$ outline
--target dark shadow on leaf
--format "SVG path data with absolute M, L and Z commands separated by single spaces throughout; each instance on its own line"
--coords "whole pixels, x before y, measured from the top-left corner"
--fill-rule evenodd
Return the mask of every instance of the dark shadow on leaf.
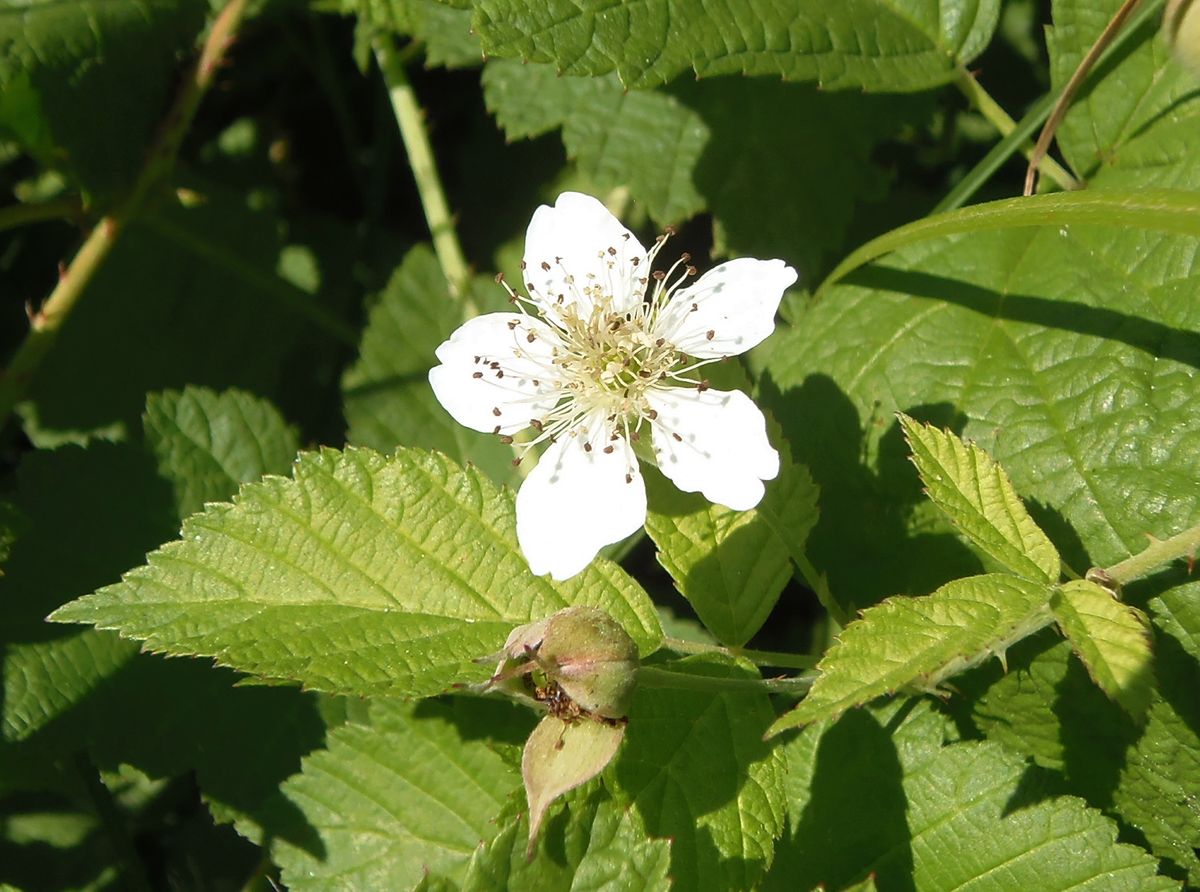
M 821 883 L 834 890 L 864 879 L 868 873 L 875 873 L 878 888 L 911 892 L 915 889 L 906 797 L 902 785 L 903 771 L 890 733 L 866 710 L 851 710 L 824 732 L 816 749 L 809 797 L 797 825 L 789 828 L 777 844 L 775 865 L 765 889 L 810 889 Z M 819 726 L 805 730 L 805 734 L 818 733 Z
M 819 520 L 808 540 L 809 556 L 818 569 L 828 574 L 833 595 L 849 610 L 870 606 L 886 596 L 899 593 L 927 594 L 951 579 L 980 573 L 981 562 L 949 529 L 914 533 L 910 521 L 914 509 L 937 515 L 923 494 L 895 419 L 883 412 L 865 422 L 884 430 L 876 473 L 864 454 L 865 433 L 853 404 L 829 376 L 811 375 L 799 386 L 782 393 L 768 371 L 760 378 L 759 391 L 762 402 L 774 412 L 799 464 L 807 465 L 820 490 Z M 908 407 L 919 419 L 953 428 L 964 423 L 948 405 Z
M 540 718 L 532 709 L 498 697 L 482 697 L 466 695 L 453 695 L 419 702 L 414 710 L 412 718 L 447 721 L 453 724 L 460 737 L 466 742 L 477 741 L 522 747 Z
M 845 279 L 849 283 L 882 291 L 930 298 L 973 310 L 987 317 L 1025 323 L 1120 342 L 1158 358 L 1167 359 L 1200 368 L 1200 333 L 1176 328 L 1139 316 L 1108 308 L 1036 296 L 1000 293 L 980 286 L 932 274 L 873 265 L 856 271 Z
M 1019 493 L 1030 515 L 1055 546 L 1061 557 L 1073 570 L 1082 575 L 1092 564 L 1085 546 L 1074 528 L 1060 511 L 1041 501 L 1025 497 Z

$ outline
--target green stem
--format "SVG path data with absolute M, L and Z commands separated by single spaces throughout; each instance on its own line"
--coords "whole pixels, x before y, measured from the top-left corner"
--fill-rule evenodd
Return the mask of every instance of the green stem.
M 782 694 L 800 697 L 806 695 L 816 678 L 816 673 L 807 673 L 803 676 L 765 679 L 709 676 L 675 671 L 658 666 L 643 666 L 638 669 L 637 684 L 651 688 L 699 691 L 713 693 L 748 692 Z
M 972 74 L 960 65 L 955 80 L 956 85 L 978 111 L 1005 137 L 1017 129 L 1018 125 L 984 88 Z M 1079 189 L 1080 185 L 1069 172 L 1053 159 L 1048 157 L 1041 157 L 1038 162 L 1038 169 L 1064 190 Z M 1034 147 L 1026 142 L 1021 149 L 1026 158 L 1032 158 L 1034 154 Z
M 23 397 L 62 326 L 111 250 L 127 223 L 141 208 L 147 197 L 169 177 L 185 133 L 203 96 L 210 86 L 243 17 L 248 0 L 231 0 L 216 18 L 203 46 L 195 68 L 185 80 L 160 128 L 159 133 L 131 190 L 114 211 L 102 218 L 92 230 L 42 306 L 32 317 L 30 329 L 6 370 L 0 376 L 0 423 L 9 416 L 17 402 Z
M 393 41 L 386 35 L 379 35 L 373 40 L 374 53 L 388 89 L 393 110 L 405 147 L 432 238 L 434 249 L 451 295 L 461 303 L 466 319 L 477 315 L 478 311 L 468 296 L 469 268 L 461 247 L 441 182 L 421 110 Z
M 1177 560 L 1195 556 L 1200 549 L 1200 524 L 1165 540 L 1152 540 L 1151 545 L 1141 552 L 1114 565 L 1101 572 L 1118 585 L 1123 585 L 1148 575 Z
M 676 653 L 687 654 L 716 654 L 749 660 L 756 665 L 796 669 L 811 669 L 816 665 L 817 659 L 810 656 L 791 653 L 767 651 L 745 648 L 728 648 L 720 645 L 689 641 L 671 637 L 665 637 L 663 643 L 664 647 Z
M 73 220 L 79 218 L 83 213 L 82 203 L 78 197 L 70 197 L 40 203 L 16 204 L 0 209 L 0 231 L 40 222 L 55 220 Z
M 127 833 L 124 818 L 116 806 L 111 792 L 101 779 L 95 766 L 84 752 L 78 752 L 74 759 L 76 771 L 86 791 L 121 870 L 125 887 L 136 892 L 150 892 L 151 886 L 145 874 L 143 865 Z

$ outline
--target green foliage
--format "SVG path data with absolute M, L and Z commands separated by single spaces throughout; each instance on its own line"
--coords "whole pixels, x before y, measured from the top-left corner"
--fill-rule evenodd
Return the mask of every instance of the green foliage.
M 1157 34 L 1165 3 L 1142 3 L 1067 108 L 1035 196 L 1020 199 L 1024 147 L 1122 2 L 1000 0 L 309 0 L 0 0 L 0 751 L 0 888 L 282 890 L 1011 890 L 1200 888 L 1200 589 L 1192 570 L 1200 543 L 1200 306 L 1195 299 L 1200 237 L 1200 88 L 1168 44 L 1191 33 Z M 527 400 L 543 427 L 481 434 L 455 423 L 428 380 L 451 336 L 500 402 Z M 586 227 L 544 226 L 548 268 L 518 273 L 526 227 L 566 190 L 593 193 L 645 244 L 670 227 L 662 258 L 631 273 L 598 208 Z M 696 329 L 688 347 L 609 300 L 679 260 L 664 287 L 693 285 L 724 260 L 723 283 L 672 308 Z M 538 313 L 516 285 L 560 274 L 570 350 L 544 351 L 528 314 L 497 355 L 493 313 Z M 519 543 L 553 525 L 565 549 L 600 529 L 627 536 L 566 582 L 532 575 Z M 676 489 L 653 460 L 669 436 L 708 492 L 747 460 L 766 494 L 742 512 Z M 711 410 L 709 425 L 653 413 L 641 384 Z M 758 444 L 758 415 L 704 402 L 733 387 L 760 405 L 779 464 Z M 751 278 L 784 263 L 800 275 L 779 306 Z M 616 431 L 616 440 L 572 442 L 575 408 Z M 558 515 L 522 516 L 604 467 Z M 753 333 L 754 349 L 725 361 L 704 354 Z M 537 464 L 550 439 L 570 457 L 549 473 Z M 503 412 L 460 405 L 486 431 Z M 599 308 L 572 316 L 567 291 Z
M 697 494 L 679 492 L 656 472 L 646 473 L 651 509 L 645 528 L 658 547 L 659 560 L 708 629 L 720 642 L 739 647 L 751 639 L 764 623 L 793 572 L 791 556 L 803 556 L 806 537 L 816 520 L 817 491 L 804 467 L 786 466 L 777 480 L 768 485 L 768 494 L 756 509 L 740 513 L 708 502 Z
M 292 481 L 272 476 L 243 488 L 234 504 L 215 504 L 186 521 L 181 539 L 158 550 L 145 567 L 126 575 L 123 581 L 57 610 L 56 622 L 88 622 L 145 641 L 148 649 L 175 654 L 204 654 L 245 672 L 302 683 L 315 690 L 359 695 L 430 696 L 461 682 L 485 680 L 490 669 L 472 662 L 497 650 L 513 625 L 537 619 L 576 602 L 602 607 L 620 621 L 646 654 L 657 646 L 661 632 L 647 595 L 616 566 L 600 564 L 566 584 L 530 576 L 516 547 L 511 499 L 476 470 L 465 471 L 438 454 L 402 449 L 389 459 L 365 448 L 302 454 L 294 465 Z
M 812 0 L 774 4 L 758 0 L 734 7 L 698 0 L 658 0 L 626 6 L 564 0 L 532 5 L 506 0 L 474 0 L 474 26 L 487 53 L 555 64 L 560 72 L 571 75 L 600 75 L 615 70 L 627 88 L 645 87 L 668 82 L 690 68 L 700 77 L 724 74 L 774 75 L 789 80 L 813 80 L 826 89 L 854 87 L 878 91 L 920 90 L 943 83 L 952 78 L 955 65 L 969 61 L 987 44 L 998 17 L 999 4 L 985 0 L 957 0 L 946 9 L 913 0 L 897 4 L 863 0 L 828 7 Z

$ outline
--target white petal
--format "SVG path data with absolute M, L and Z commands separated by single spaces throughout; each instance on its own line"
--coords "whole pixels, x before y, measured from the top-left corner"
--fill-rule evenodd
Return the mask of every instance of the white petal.
M 441 363 L 429 371 L 429 381 L 438 400 L 458 423 L 478 431 L 510 434 L 529 426 L 530 420 L 541 416 L 558 402 L 555 371 L 549 360 L 553 348 L 560 343 L 553 329 L 534 317 L 513 313 L 494 313 L 476 317 L 463 324 L 435 352 Z
M 684 353 L 700 358 L 738 355 L 760 343 L 774 330 L 774 318 L 785 290 L 797 281 L 797 272 L 780 260 L 759 260 L 743 258 L 723 263 L 703 275 L 693 284 L 677 292 L 655 325 L 655 331 Z
M 516 501 L 518 541 L 534 575 L 549 573 L 557 580 L 568 579 L 586 568 L 602 546 L 616 542 L 637 530 L 646 520 L 646 499 L 644 483 L 635 459 L 620 440 L 610 454 L 603 451 L 606 438 L 600 423 L 591 426 L 599 435 L 588 439 L 581 430 L 575 436 L 565 435 L 547 449 L 520 488 Z M 584 450 L 584 442 L 591 442 L 592 450 Z
M 658 388 L 647 393 L 647 400 L 657 415 L 653 422 L 653 446 L 661 471 L 682 490 L 701 493 L 711 501 L 736 510 L 747 510 L 758 504 L 765 490 L 762 481 L 774 478 L 779 472 L 779 455 L 768 443 L 764 416 L 749 397 L 739 391 L 696 390 L 680 388 Z
M 580 315 L 587 316 L 594 301 L 597 287 L 611 297 L 614 311 L 623 312 L 635 306 L 641 301 L 645 286 L 640 280 L 649 275 L 645 248 L 596 198 L 580 193 L 566 192 L 559 195 L 554 206 L 540 206 L 535 212 L 526 233 L 523 276 L 530 295 L 551 317 L 557 313 L 556 308 L 578 303 Z

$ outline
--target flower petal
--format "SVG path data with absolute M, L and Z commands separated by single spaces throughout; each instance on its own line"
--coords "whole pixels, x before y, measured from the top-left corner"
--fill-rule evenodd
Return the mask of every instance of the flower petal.
M 555 371 L 550 362 L 551 350 L 560 343 L 555 331 L 536 318 L 516 313 L 494 313 L 476 317 L 463 324 L 435 352 L 441 363 L 429 371 L 429 381 L 438 400 L 458 423 L 478 431 L 511 434 L 524 428 L 555 405 L 558 400 Z
M 774 478 L 779 472 L 779 455 L 768 443 L 764 416 L 749 397 L 739 391 L 695 390 L 680 388 L 657 388 L 648 393 L 647 400 L 657 415 L 653 422 L 653 446 L 660 470 L 682 490 L 701 493 L 710 500 L 736 510 L 748 510 L 758 504 L 764 492 L 763 481 Z
M 644 482 L 636 461 L 622 440 L 607 454 L 600 445 L 606 442 L 601 416 L 590 425 L 600 436 L 588 438 L 581 430 L 562 437 L 546 450 L 519 490 L 516 501 L 518 541 L 534 575 L 549 573 L 557 580 L 565 580 L 585 569 L 602 546 L 618 541 L 637 530 L 646 520 L 646 498 Z M 593 446 L 590 451 L 584 449 L 585 441 Z
M 774 329 L 774 318 L 785 290 L 797 281 L 797 272 L 780 260 L 759 260 L 744 258 L 729 261 L 710 270 L 693 284 L 677 292 L 656 323 L 654 330 L 681 351 L 697 358 L 708 358 L 741 354 L 764 340 Z
M 551 318 L 559 313 L 555 308 L 577 304 L 581 316 L 588 316 L 598 291 L 611 296 L 613 311 L 625 312 L 641 302 L 649 272 L 645 248 L 597 199 L 581 193 L 565 192 L 558 196 L 553 207 L 542 205 L 535 211 L 526 233 L 523 274 L 529 294 Z

